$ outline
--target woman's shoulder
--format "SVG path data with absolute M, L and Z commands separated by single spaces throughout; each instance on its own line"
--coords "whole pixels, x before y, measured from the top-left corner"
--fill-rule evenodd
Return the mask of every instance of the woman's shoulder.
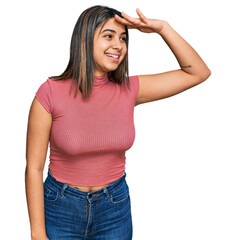
M 47 78 L 48 83 L 55 85 L 65 85 L 71 83 L 71 79 L 65 79 L 61 80 L 56 78 Z

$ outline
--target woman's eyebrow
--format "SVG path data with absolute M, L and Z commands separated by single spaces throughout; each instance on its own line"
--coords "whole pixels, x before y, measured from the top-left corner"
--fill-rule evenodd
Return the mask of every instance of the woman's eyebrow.
M 102 31 L 102 33 L 108 31 L 116 33 L 116 31 L 112 29 L 106 29 Z M 121 35 L 127 34 L 127 32 L 122 32 Z

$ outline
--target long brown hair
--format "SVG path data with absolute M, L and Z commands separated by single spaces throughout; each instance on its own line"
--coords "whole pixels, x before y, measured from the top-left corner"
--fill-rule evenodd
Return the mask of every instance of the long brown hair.
M 69 62 L 66 69 L 61 75 L 57 76 L 52 76 L 48 78 L 58 81 L 63 80 L 72 79 L 72 82 L 70 90 L 70 93 L 75 79 L 76 85 L 75 98 L 79 89 L 80 90 L 84 99 L 90 96 L 92 88 L 93 80 L 93 75 L 95 66 L 95 62 L 93 56 L 93 44 L 94 36 L 96 28 L 102 24 L 102 28 L 106 22 L 116 14 L 123 18 L 120 12 L 115 9 L 105 6 L 100 5 L 96 5 L 89 8 L 82 12 L 82 13 L 78 19 L 73 31 L 70 48 L 70 57 Z M 128 29 L 125 25 L 126 35 L 126 41 L 127 51 L 125 57 L 118 67 L 115 71 L 108 72 L 108 79 L 113 82 L 115 82 L 120 85 L 125 84 L 129 87 L 128 55 L 128 46 L 129 38 Z

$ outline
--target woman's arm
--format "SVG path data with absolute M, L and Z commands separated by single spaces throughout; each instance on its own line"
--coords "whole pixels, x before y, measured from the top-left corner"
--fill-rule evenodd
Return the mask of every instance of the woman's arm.
M 32 103 L 30 110 L 28 122 L 27 136 L 26 153 L 26 160 L 27 162 L 25 172 L 26 196 L 27 200 L 28 210 L 30 220 L 31 232 L 31 240 L 48 240 L 46 233 L 45 226 L 44 203 L 43 178 L 43 171 L 47 152 L 50 133 L 52 121 L 52 117 L 43 107 L 35 97 Z
M 140 18 L 133 18 L 122 12 L 123 19 L 118 16 L 114 16 L 117 21 L 126 25 L 131 29 L 137 29 L 142 32 L 149 33 L 159 33 L 166 43 L 170 48 L 177 59 L 180 66 L 180 69 L 162 73 L 158 74 L 142 75 L 138 76 L 140 83 L 139 93 L 137 99 L 136 105 L 143 103 L 152 101 L 172 96 L 183 91 L 192 87 L 206 80 L 210 76 L 211 72 L 207 66 L 197 53 L 175 30 L 165 21 L 154 19 L 147 19 L 137 8 L 137 13 Z
M 178 61 L 179 64 L 182 70 L 186 73 L 191 75 L 198 79 L 199 82 L 206 80 L 210 75 L 211 73 L 208 67 L 207 66 L 198 54 L 175 30 L 166 22 L 165 23 L 163 28 L 159 33 L 166 43 L 170 48 Z

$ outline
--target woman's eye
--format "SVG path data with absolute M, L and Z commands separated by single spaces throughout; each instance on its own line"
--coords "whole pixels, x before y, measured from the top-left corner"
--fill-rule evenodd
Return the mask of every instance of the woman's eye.
M 112 38 L 112 35 L 108 34 L 108 35 L 103 36 L 107 38 Z M 122 41 L 126 41 L 126 37 L 122 37 L 121 39 Z

